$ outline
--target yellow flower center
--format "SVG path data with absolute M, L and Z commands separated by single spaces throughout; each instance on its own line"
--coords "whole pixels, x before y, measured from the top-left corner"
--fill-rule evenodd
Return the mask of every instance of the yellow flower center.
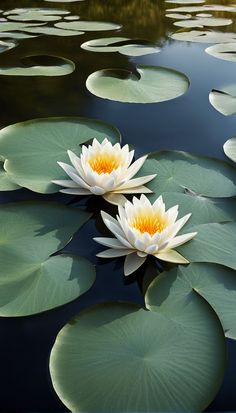
M 103 154 L 98 154 L 92 158 L 88 161 L 90 166 L 93 170 L 99 174 L 103 174 L 106 173 L 110 174 L 112 171 L 117 169 L 120 165 L 120 163 L 118 157 L 113 155 Z
M 162 232 L 166 227 L 167 225 L 166 221 L 158 216 L 150 215 L 140 215 L 136 217 L 131 221 L 130 225 L 142 233 L 146 232 L 152 236 L 156 233 Z

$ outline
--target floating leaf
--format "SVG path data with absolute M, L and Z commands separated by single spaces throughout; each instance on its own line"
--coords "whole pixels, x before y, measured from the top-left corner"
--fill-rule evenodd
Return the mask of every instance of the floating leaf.
M 25 33 L 17 32 L 12 32 L 8 31 L 10 32 L 0 32 L 0 38 L 5 38 L 20 39 L 24 39 L 37 37 L 37 35 L 30 35 Z
M 221 326 L 210 306 L 197 295 L 185 306 L 184 310 L 173 317 L 165 314 L 146 311 L 127 304 L 105 304 L 91 308 L 74 319 L 62 329 L 57 338 L 50 357 L 50 369 L 53 385 L 62 402 L 72 411 L 98 412 L 135 412 L 180 411 L 202 411 L 214 397 L 222 380 L 225 362 L 225 344 Z
M 44 27 L 24 28 L 24 31 L 26 31 L 30 33 L 43 34 L 47 35 L 60 36 L 75 36 L 84 34 L 85 33 L 81 31 L 71 30 L 65 30 L 54 27 L 46 27 L 47 26 Z
M 236 239 L 235 235 L 236 227 L 236 223 L 228 222 L 230 223 L 211 223 L 198 225 L 191 227 L 191 232 L 198 232 L 196 236 L 188 243 L 177 248 L 180 253 L 188 260 L 191 262 L 210 262 L 222 265 L 236 270 L 236 257 L 235 253 L 236 249 Z
M 224 115 L 227 116 L 231 115 L 236 114 L 236 84 L 235 84 L 224 87 L 220 90 L 213 89 L 210 93 L 209 96 L 209 100 L 213 107 L 218 111 Z
M 0 206 L 0 220 L 1 230 L 0 239 L 1 247 L 0 256 L 1 266 L 0 283 L 1 287 L 0 298 L 0 316 L 23 316 L 38 313 L 64 304 L 73 300 L 90 288 L 94 281 L 95 276 L 93 266 L 83 258 L 66 254 L 50 256 L 66 245 L 74 234 L 89 217 L 88 213 L 57 204 L 37 202 L 6 204 Z
M 236 42 L 234 43 L 229 43 L 217 44 L 209 47 L 205 49 L 206 53 L 207 53 L 217 58 L 234 62 L 236 62 Z
M 63 76 L 71 73 L 75 70 L 75 66 L 73 62 L 67 59 L 61 57 L 55 56 L 26 56 L 22 61 L 22 66 L 16 67 L 5 67 L 0 68 L 0 75 L 21 76 Z
M 68 163 L 67 149 L 79 154 L 82 148 L 79 146 L 96 137 L 101 142 L 106 136 L 112 143 L 120 141 L 120 135 L 118 130 L 112 126 L 97 120 L 75 117 L 62 117 L 60 118 L 42 118 L 14 124 L 6 127 L 0 130 L 0 152 L 6 161 L 4 166 L 11 179 L 19 185 L 40 193 L 53 193 L 59 191 L 59 186 L 51 183 L 52 180 L 67 179 L 67 175 L 57 163 L 57 161 L 63 161 Z
M 182 4 L 200 4 L 205 2 L 205 0 L 165 0 L 166 3 Z
M 180 216 L 184 216 L 190 212 L 193 213 L 191 217 L 184 227 L 184 231 L 185 231 L 195 225 L 218 222 L 236 221 L 236 198 L 211 198 L 199 195 L 192 193 L 187 194 L 181 193 L 168 192 L 162 193 L 165 204 L 167 208 L 171 208 L 174 205 L 179 205 L 179 211 Z M 156 194 L 150 194 L 149 199 L 153 202 L 156 200 L 157 196 Z
M 19 186 L 13 182 L 12 182 L 8 176 L 8 175 L 4 169 L 3 164 L 4 163 L 0 162 L 0 191 L 10 191 L 18 189 L 20 189 L 20 186 Z
M 153 191 L 156 197 L 164 192 L 172 192 L 193 193 L 193 195 L 198 195 L 210 197 L 217 197 L 222 198 L 236 195 L 236 175 L 234 167 L 223 161 L 211 158 L 193 155 L 185 152 L 171 151 L 152 152 L 137 175 L 141 176 L 156 173 L 158 176 L 146 185 Z
M 189 19 L 193 16 L 191 14 L 187 14 L 175 13 L 168 13 L 170 14 L 166 14 L 166 17 L 174 19 Z
M 232 338 L 236 339 L 236 320 L 235 316 L 236 296 L 236 282 L 235 271 L 229 269 L 216 264 L 203 264 L 196 263 L 186 266 L 182 266 L 176 267 L 170 271 L 162 273 L 152 282 L 147 291 L 145 298 L 148 308 L 159 311 L 173 312 L 178 302 L 186 302 L 192 298 L 196 293 L 202 297 L 210 304 L 217 314 L 223 326 L 226 336 Z
M 17 44 L 12 42 L 8 42 L 0 41 L 0 53 L 2 53 L 15 47 L 16 47 Z
M 209 11 L 215 11 L 230 12 L 235 13 L 236 11 L 236 7 L 235 5 L 225 6 L 227 5 L 217 4 L 204 4 L 206 5 L 196 6 L 189 6 L 179 7 L 168 9 L 165 11 L 176 12 L 184 12 L 195 13 Z
M 24 31 L 24 29 L 29 29 L 32 27 L 44 24 L 45 23 L 33 23 L 11 22 L 2 22 L 0 25 L 0 34 L 1 36 L 1 32 L 13 31 L 17 30 L 15 31 L 21 30 L 19 31 Z
M 65 16 L 64 19 L 67 20 L 76 20 L 80 19 L 80 17 L 76 15 L 72 15 L 68 16 Z
M 107 69 L 98 71 L 93 73 L 87 78 L 86 85 L 90 92 L 99 97 L 121 102 L 134 103 L 149 103 L 160 102 L 172 99 L 182 95 L 188 90 L 189 84 L 189 79 L 182 73 L 171 69 L 155 66 L 150 66 L 138 65 L 136 68 L 136 72 L 131 72 L 127 70 L 119 69 Z
M 68 22 L 60 22 L 55 24 L 55 26 L 59 28 L 72 30 L 87 31 L 100 31 L 113 30 L 117 30 L 121 28 L 122 26 L 118 24 L 99 21 L 86 21 L 78 20 L 80 21 Z
M 129 56 L 140 56 L 148 54 L 160 52 L 158 51 L 162 50 L 154 44 L 148 41 L 144 40 L 135 39 L 131 39 L 123 37 L 113 37 L 111 38 L 104 38 L 91 40 L 86 42 L 81 45 L 81 49 L 82 48 L 89 51 L 98 52 L 118 52 L 121 54 Z
M 232 19 L 213 17 L 198 17 L 200 18 L 195 17 L 195 18 L 186 21 L 185 19 L 180 21 L 174 22 L 174 25 L 181 27 L 191 28 L 192 27 L 197 27 L 201 28 L 207 26 L 213 26 L 217 27 L 224 26 L 232 24 Z
M 6 16 L 7 14 L 8 19 L 18 21 L 31 21 L 29 20 L 37 21 L 41 21 L 45 22 L 50 21 L 60 20 L 62 15 L 69 14 L 69 11 L 62 10 L 58 9 L 33 8 L 32 8 L 18 8 L 11 10 L 4 13 Z
M 236 33 L 220 32 L 209 30 L 203 30 L 205 31 L 197 30 L 189 30 L 184 30 L 178 31 L 169 36 L 173 39 L 183 41 L 187 41 L 205 43 L 223 43 L 236 42 Z
M 232 138 L 228 140 L 227 140 L 224 145 L 223 148 L 226 155 L 227 156 L 234 162 L 236 162 L 236 138 Z

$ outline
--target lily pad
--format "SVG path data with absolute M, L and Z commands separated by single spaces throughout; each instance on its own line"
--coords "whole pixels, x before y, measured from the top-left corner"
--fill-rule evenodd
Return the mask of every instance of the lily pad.
M 191 217 L 184 227 L 184 233 L 188 229 L 195 225 L 218 222 L 236 221 L 236 198 L 211 198 L 195 194 L 194 193 L 186 194 L 178 192 L 167 192 L 162 194 L 165 203 L 167 208 L 170 208 L 174 205 L 179 205 L 180 216 L 184 216 L 190 212 L 192 213 Z M 157 196 L 156 194 L 150 194 L 149 199 L 153 202 L 156 200 Z
M 61 36 L 75 36 L 84 34 L 85 33 L 81 31 L 71 30 L 65 30 L 54 27 L 49 27 L 43 26 L 45 27 L 30 27 L 24 28 L 24 31 L 26 31 L 30 33 L 42 34 L 46 35 Z
M 193 16 L 190 14 L 174 13 L 168 13 L 170 14 L 166 14 L 166 17 L 174 19 L 179 19 L 177 20 L 181 19 L 182 20 L 189 19 Z
M 43 24 L 45 23 L 34 23 L 12 22 L 2 22 L 0 25 L 0 34 L 1 36 L 1 32 L 14 31 L 24 31 L 24 29 L 30 29 L 31 27 L 38 26 Z
M 209 262 L 219 264 L 236 270 L 236 257 L 235 253 L 236 249 L 236 239 L 235 235 L 236 227 L 236 223 L 230 222 L 226 223 L 211 223 L 198 225 L 191 227 L 191 232 L 197 231 L 197 234 L 192 241 L 176 249 L 190 262 Z
M 223 43 L 236 42 L 236 33 L 225 32 L 221 32 L 209 30 L 203 30 L 205 31 L 197 30 L 190 30 L 184 29 L 186 30 L 181 30 L 176 32 L 169 36 L 175 40 L 186 41 L 204 43 Z
M 0 41 L 0 53 L 2 53 L 15 47 L 16 47 L 17 44 L 9 41 L 9 42 Z
M 76 317 L 62 329 L 57 338 L 50 357 L 50 369 L 53 385 L 62 402 L 72 411 L 98 412 L 121 412 L 202 411 L 214 397 L 222 380 L 225 363 L 225 344 L 221 326 L 211 307 L 196 295 L 181 313 L 174 317 L 158 312 L 149 312 L 127 304 L 105 304 L 94 307 Z
M 236 62 L 236 42 L 234 43 L 229 43 L 217 44 L 209 47 L 205 49 L 206 53 L 217 58 L 234 62 Z
M 196 6 L 184 6 L 168 9 L 165 11 L 176 12 L 184 12 L 195 13 L 209 11 L 215 11 L 230 12 L 235 13 L 236 11 L 236 6 L 234 5 L 233 4 L 228 6 L 220 4 L 204 4 L 206 5 Z
M 100 31 L 113 30 L 117 30 L 121 28 L 122 26 L 118 24 L 99 21 L 86 21 L 78 20 L 80 21 L 62 22 L 56 23 L 55 26 L 59 28 L 72 30 L 83 31 Z
M 12 10 L 11 10 L 4 13 L 4 15 L 7 15 L 8 19 L 16 21 L 41 21 L 45 22 L 50 21 L 55 21 L 61 19 L 61 16 L 64 15 L 69 14 L 69 11 L 62 10 L 58 9 L 33 8 L 17 8 Z
M 210 304 L 217 314 L 221 322 L 227 337 L 236 339 L 236 320 L 235 316 L 236 296 L 236 282 L 235 271 L 219 265 L 211 264 L 205 264 L 194 263 L 187 266 L 180 266 L 173 269 L 171 271 L 165 272 L 156 277 L 149 287 L 146 294 L 145 299 L 148 308 L 155 311 L 160 311 L 173 312 L 174 308 L 179 301 L 186 302 L 194 295 L 198 294 Z
M 232 20 L 227 18 L 211 17 L 196 17 L 189 20 L 182 20 L 175 22 L 174 21 L 174 25 L 181 27 L 191 28 L 192 27 L 197 27 L 201 28 L 206 26 L 207 27 L 212 27 L 210 26 L 217 27 L 224 26 L 232 24 Z
M 220 90 L 213 89 L 210 93 L 209 96 L 209 100 L 213 107 L 218 111 L 224 115 L 227 116 L 231 115 L 236 114 L 236 84 L 226 86 Z
M 173 99 L 182 95 L 189 89 L 189 79 L 182 73 L 171 69 L 158 66 L 150 66 L 138 65 L 136 68 L 136 72 L 131 72 L 127 70 L 117 69 L 107 69 L 98 71 L 93 73 L 87 78 L 86 85 L 90 92 L 99 97 L 120 102 L 135 103 L 155 103 Z
M 0 68 L 0 75 L 17 76 L 63 76 L 71 73 L 75 70 L 75 66 L 73 62 L 67 59 L 61 57 L 55 56 L 28 56 L 22 59 L 22 66 L 16 67 L 5 67 Z
M 227 156 L 234 162 L 236 162 L 236 138 L 232 138 L 228 140 L 227 140 L 224 145 L 223 148 L 226 155 Z
M 52 180 L 67 179 L 67 175 L 57 163 L 59 161 L 69 162 L 67 154 L 68 149 L 80 155 L 81 149 L 81 145 L 94 138 L 96 138 L 100 141 L 107 137 L 113 143 L 120 141 L 120 132 L 114 127 L 101 121 L 90 119 L 75 117 L 62 117 L 60 118 L 45 118 L 26 121 L 8 126 L 0 130 L 0 152 L 6 161 L 4 166 L 11 179 L 19 185 L 40 193 L 54 193 L 59 191 L 59 186 L 51 183 Z
M 65 16 L 64 19 L 67 20 L 78 20 L 81 18 L 79 16 L 75 15 L 68 15 L 70 16 Z
M 89 51 L 98 52 L 118 52 L 121 54 L 129 56 L 141 56 L 153 53 L 158 53 L 161 49 L 154 44 L 148 41 L 144 40 L 135 39 L 131 39 L 123 37 L 113 37 L 111 38 L 104 38 L 91 40 L 86 42 L 81 45 L 81 49 L 82 48 Z
M 138 174 L 142 176 L 155 173 L 158 175 L 147 185 L 153 192 L 157 196 L 165 192 L 174 192 L 191 193 L 195 195 L 210 197 L 217 197 L 221 198 L 235 196 L 236 194 L 236 175 L 235 168 L 226 162 L 208 157 L 196 156 L 186 152 L 170 151 L 163 151 L 159 152 L 154 152 L 150 154 Z
M 73 300 L 90 288 L 94 281 L 95 277 L 93 265 L 83 258 L 66 254 L 51 256 L 69 242 L 72 236 L 89 217 L 88 213 L 57 204 L 37 202 L 19 203 L 1 205 L 0 210 L 1 236 L 0 236 L 1 250 L 0 254 L 1 266 L 0 283 L 1 287 L 0 300 L 0 316 L 22 316 L 34 314 L 57 307 Z
M 22 39 L 25 39 L 37 37 L 37 35 L 30 35 L 25 33 L 17 32 L 12 32 L 8 31 L 10 32 L 0 32 L 0 38 Z
M 182 4 L 200 4 L 205 2 L 205 0 L 165 0 L 166 3 Z

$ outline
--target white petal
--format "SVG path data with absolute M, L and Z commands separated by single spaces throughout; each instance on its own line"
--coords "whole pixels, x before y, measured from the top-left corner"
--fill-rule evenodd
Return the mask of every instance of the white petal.
M 81 161 L 79 157 L 73 152 L 70 150 L 68 150 L 67 153 L 71 162 L 75 169 L 79 171 L 79 173 L 80 173 L 82 169 L 81 165 Z
M 82 188 L 77 188 L 79 189 L 73 188 L 75 189 L 71 188 L 66 189 L 68 188 L 64 189 L 62 189 L 58 192 L 74 195 L 91 195 L 91 192 L 89 190 Z
M 138 187 L 127 189 L 122 189 L 114 190 L 113 193 L 122 193 L 126 194 L 141 193 L 152 193 L 152 191 L 148 188 L 144 186 L 140 186 Z
M 103 195 L 105 191 L 103 188 L 96 186 L 92 186 L 94 187 L 90 187 L 90 190 L 93 194 L 98 195 Z
M 110 249 L 106 250 L 97 254 L 96 256 L 100 258 L 113 258 L 121 256 L 125 256 L 126 255 L 131 254 L 135 251 L 132 249 L 133 250 L 125 249 Z
M 192 214 L 190 213 L 189 213 L 175 222 L 175 223 L 172 227 L 169 232 L 168 240 L 169 239 L 170 236 L 171 238 L 175 236 L 185 224 L 188 220 Z
M 154 175 L 150 175 L 142 177 L 136 178 L 129 180 L 115 189 L 116 190 L 121 190 L 125 189 L 134 188 L 142 185 L 152 180 L 156 175 L 156 174 Z
M 161 260 L 174 263 L 186 264 L 190 262 L 189 261 L 176 251 L 171 249 L 167 250 L 165 250 L 159 253 L 153 255 L 156 257 Z
M 121 194 L 108 192 L 110 193 L 104 193 L 103 197 L 106 201 L 114 205 L 124 205 L 126 203 L 127 199 Z
M 92 239 L 94 240 L 100 244 L 106 246 L 111 247 L 109 248 L 122 249 L 127 249 L 127 246 L 124 246 L 119 240 L 115 238 L 101 237 L 96 237 Z
M 142 251 L 143 252 L 146 248 L 145 242 L 144 244 L 140 239 L 136 239 L 135 242 L 135 246 L 137 249 Z
M 139 256 L 135 253 L 132 254 L 127 256 L 125 260 L 124 267 L 124 273 L 126 277 L 135 271 L 145 262 L 146 258 L 147 257 L 141 257 Z
M 77 185 L 74 181 L 70 180 L 54 180 L 50 182 L 52 182 L 52 183 L 68 188 L 78 188 L 78 183 Z
M 102 211 L 101 210 L 101 215 L 104 222 L 104 223 L 111 232 L 116 236 L 117 236 L 117 234 L 122 237 L 124 237 L 124 233 L 119 224 L 118 221 L 108 214 L 106 212 Z
M 169 224 L 174 224 L 177 218 L 178 214 L 178 205 L 176 205 L 166 211 L 166 216 L 168 220 Z
M 132 178 L 140 169 L 144 163 L 147 158 L 148 155 L 146 155 L 136 160 L 128 169 L 126 177 L 127 180 Z
M 137 251 L 137 255 L 140 257 L 147 257 L 147 254 L 145 252 Z
M 170 248 L 174 248 L 179 246 L 185 243 L 190 240 L 195 236 L 196 236 L 197 232 L 192 232 L 194 233 L 189 233 L 178 236 L 172 239 L 168 242 L 168 247 Z
M 87 185 L 83 179 L 79 177 L 78 173 L 77 172 L 73 167 L 62 162 L 58 162 L 58 163 L 64 170 L 70 178 L 80 186 L 84 188 L 90 189 L 89 185 Z
M 158 245 L 151 245 L 149 246 L 145 249 L 145 251 L 148 255 L 149 254 L 153 255 L 156 251 L 157 252 L 158 247 L 156 246 Z

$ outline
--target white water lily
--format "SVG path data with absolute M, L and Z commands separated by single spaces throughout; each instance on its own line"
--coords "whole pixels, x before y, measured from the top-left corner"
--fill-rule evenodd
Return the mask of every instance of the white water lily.
M 116 219 L 102 211 L 101 214 L 104 222 L 108 229 L 114 234 L 116 238 L 110 238 L 100 237 L 94 238 L 95 241 L 110 248 L 96 255 L 102 258 L 110 258 L 122 256 L 126 256 L 124 267 L 124 271 L 125 275 L 129 275 L 140 267 L 145 261 L 148 255 L 152 255 L 161 260 L 176 263 L 186 264 L 188 261 L 174 249 L 193 238 L 198 232 L 187 233 L 182 235 L 176 235 L 192 215 L 190 213 L 177 220 L 178 212 L 178 205 L 176 205 L 166 211 L 164 202 L 161 195 L 152 205 L 145 195 L 141 195 L 140 199 L 134 197 L 132 202 L 127 201 L 124 206 L 119 206 L 119 213 Z
M 147 155 L 140 158 L 131 165 L 135 151 L 129 151 L 128 144 L 121 148 L 119 143 L 113 145 L 105 138 L 102 143 L 98 143 L 97 139 L 93 139 L 92 145 L 87 146 L 83 145 L 80 157 L 76 155 L 72 151 L 68 150 L 68 155 L 71 162 L 72 166 L 62 162 L 57 162 L 67 174 L 71 180 L 55 180 L 51 182 L 66 188 L 60 190 L 60 192 L 77 195 L 87 195 L 91 194 L 98 195 L 102 195 L 108 202 L 117 205 L 126 203 L 126 198 L 121 194 L 146 193 L 153 192 L 143 185 L 154 178 L 156 174 L 136 178 L 132 179 L 145 162 Z

